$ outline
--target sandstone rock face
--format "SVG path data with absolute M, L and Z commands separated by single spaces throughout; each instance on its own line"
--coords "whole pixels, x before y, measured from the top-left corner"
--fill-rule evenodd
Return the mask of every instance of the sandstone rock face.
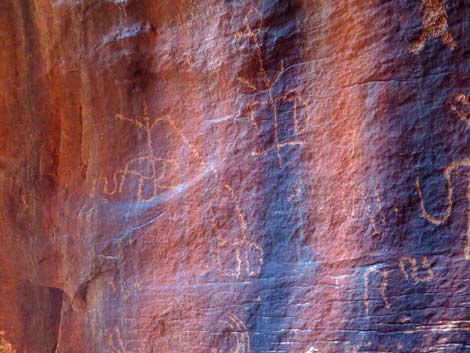
M 114 0 L 3 0 L 0 4 L 0 198 L 0 353 L 158 353 L 372 352 L 377 353 L 470 352 L 470 40 L 470 13 L 465 0 L 330 0 L 326 1 Z

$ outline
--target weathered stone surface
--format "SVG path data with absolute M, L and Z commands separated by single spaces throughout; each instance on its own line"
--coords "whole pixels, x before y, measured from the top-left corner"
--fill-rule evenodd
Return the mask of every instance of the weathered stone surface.
M 0 195 L 3 206 L 0 210 L 0 352 L 32 353 L 277 352 L 379 352 L 383 353 L 470 352 L 470 149 L 468 145 L 470 116 L 469 5 L 463 0 L 196 1 L 172 0 L 3 0 L 0 4 Z

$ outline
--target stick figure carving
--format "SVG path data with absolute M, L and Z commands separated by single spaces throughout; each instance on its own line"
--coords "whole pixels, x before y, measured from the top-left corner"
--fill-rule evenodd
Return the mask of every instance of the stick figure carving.
M 219 196 L 218 202 L 222 203 L 223 207 L 217 207 L 212 203 L 210 210 L 212 226 L 212 230 L 216 237 L 217 247 L 217 262 L 219 270 L 224 274 L 231 277 L 239 278 L 244 275 L 253 276 L 259 274 L 263 261 L 263 248 L 253 240 L 249 239 L 247 222 L 241 210 L 240 204 L 235 195 L 234 191 L 230 186 L 226 184 Z M 236 233 L 230 236 L 234 229 Z M 231 264 L 230 259 L 236 261 Z
M 305 102 L 295 88 L 288 89 L 281 95 L 276 95 L 274 91 L 275 87 L 286 70 L 283 59 L 280 64 L 279 69 L 274 78 L 270 78 L 265 68 L 264 55 L 259 42 L 259 35 L 264 31 L 261 11 L 254 7 L 244 18 L 244 30 L 236 33 L 236 38 L 248 38 L 249 42 L 253 44 L 256 52 L 258 71 L 255 81 L 251 81 L 246 78 L 239 76 L 237 78 L 241 85 L 253 93 L 261 94 L 262 99 L 251 102 L 248 107 L 248 112 L 249 118 L 255 129 L 259 131 L 262 127 L 256 116 L 256 109 L 267 107 L 272 117 L 272 123 L 273 145 L 265 149 L 252 152 L 252 156 L 266 156 L 270 151 L 275 151 L 280 168 L 283 163 L 281 155 L 281 149 L 288 146 L 297 145 L 303 145 L 304 141 L 299 139 L 309 124 L 309 118 L 307 117 L 302 125 L 299 116 L 299 111 L 306 106 Z M 280 135 L 280 119 L 281 107 L 290 107 L 290 112 L 293 126 L 290 138 L 283 140 Z M 254 27 L 249 23 L 252 16 L 256 22 Z
M 246 326 L 237 316 L 233 314 L 229 314 L 227 319 L 220 322 L 225 326 L 225 330 L 228 330 L 229 337 L 235 337 L 235 342 L 229 342 L 228 345 L 233 346 L 228 352 L 225 348 L 227 347 L 212 348 L 210 353 L 250 353 L 250 338 L 248 330 Z
M 152 139 L 152 132 L 155 127 L 161 125 L 165 125 L 165 128 L 172 131 L 179 139 L 182 145 L 186 147 L 192 155 L 203 167 L 204 163 L 196 150 L 189 142 L 170 116 L 166 116 L 153 119 L 148 115 L 148 106 L 144 102 L 143 115 L 142 119 L 134 118 L 130 118 L 121 114 L 116 114 L 115 119 L 129 123 L 145 132 L 145 144 L 146 150 L 144 155 L 132 159 L 126 163 L 123 167 L 113 174 L 111 182 L 107 177 L 100 177 L 94 180 L 94 190 L 100 189 L 104 194 L 111 195 L 122 192 L 127 179 L 133 177 L 137 179 L 136 194 L 137 201 L 147 202 L 151 201 L 157 197 L 161 192 L 173 189 L 181 182 L 182 173 L 178 159 L 160 157 L 155 153 L 154 146 Z
M 467 124 L 465 125 L 470 125 L 470 102 L 469 98 L 465 95 L 461 93 L 455 96 L 455 101 L 456 105 L 451 105 L 451 110 L 462 120 Z
M 424 204 L 424 200 L 418 176 L 416 178 L 416 186 L 420 202 L 420 206 L 423 218 L 436 225 L 441 225 L 447 222 L 451 215 L 453 204 L 453 190 L 451 177 L 453 172 L 461 168 L 470 168 L 470 158 L 466 158 L 449 164 L 443 173 L 447 182 L 447 205 L 445 213 L 441 217 L 437 217 L 430 214 L 427 211 Z M 467 190 L 466 195 L 468 208 L 467 211 L 467 219 L 466 242 L 464 254 L 466 260 L 470 260 L 470 171 L 467 177 Z
M 422 5 L 419 7 L 422 12 L 422 16 L 423 30 L 421 35 L 417 42 L 409 50 L 416 55 L 418 55 L 427 41 L 436 38 L 440 38 L 444 44 L 446 44 L 448 48 L 452 50 L 455 48 L 456 44 L 450 32 L 448 32 L 447 12 L 444 0 L 422 0 Z

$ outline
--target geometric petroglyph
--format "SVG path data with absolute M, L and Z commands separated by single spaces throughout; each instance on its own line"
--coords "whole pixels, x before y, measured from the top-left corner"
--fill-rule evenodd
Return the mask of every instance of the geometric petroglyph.
M 245 29 L 236 33 L 236 38 L 248 38 L 249 42 L 254 46 L 256 52 L 258 69 L 257 76 L 253 82 L 238 75 L 237 80 L 246 88 L 260 96 L 261 98 L 251 102 L 248 107 L 248 111 L 249 119 L 253 125 L 256 131 L 263 132 L 262 128 L 264 123 L 257 114 L 256 112 L 266 108 L 273 119 L 268 121 L 273 140 L 272 145 L 265 149 L 252 152 L 252 156 L 264 156 L 275 150 L 279 166 L 282 166 L 281 149 L 288 146 L 295 145 L 302 145 L 305 143 L 300 138 L 305 130 L 309 126 L 308 117 L 302 121 L 300 120 L 299 113 L 305 106 L 305 102 L 295 88 L 285 90 L 281 95 L 276 95 L 273 90 L 286 70 L 283 59 L 281 61 L 279 70 L 274 78 L 270 78 L 265 68 L 264 55 L 260 45 L 259 37 L 263 30 L 263 21 L 261 12 L 257 8 L 253 8 L 244 19 Z M 281 108 L 286 109 L 290 115 L 291 131 L 290 136 L 287 140 L 283 140 L 280 135 L 280 122 Z M 250 25 L 250 18 L 255 21 L 255 26 Z
M 5 333 L 4 331 L 0 331 L 0 353 L 16 353 L 16 350 L 14 350 L 12 345 L 6 340 L 4 339 Z
M 248 237 L 248 227 L 245 217 L 242 212 L 234 191 L 227 183 L 215 202 L 224 203 L 222 207 L 217 207 L 213 202 L 210 208 L 211 223 L 213 232 L 216 237 L 217 251 L 217 264 L 220 272 L 225 275 L 230 277 L 234 277 L 238 279 L 242 276 L 255 276 L 260 273 L 263 262 L 263 250 L 260 245 Z
M 461 93 L 455 96 L 455 103 L 459 105 L 460 109 L 457 105 L 451 105 L 451 110 L 462 120 L 468 125 L 470 125 L 470 101 L 468 97 Z
M 180 184 L 182 175 L 181 168 L 181 163 L 176 159 L 159 156 L 155 151 L 152 139 L 152 131 L 157 126 L 161 126 L 162 129 L 166 129 L 175 135 L 178 139 L 181 147 L 185 147 L 195 160 L 203 166 L 205 165 L 196 149 L 192 146 L 174 122 L 170 116 L 166 116 L 159 118 L 151 119 L 148 113 L 148 106 L 144 102 L 143 115 L 142 119 L 136 118 L 132 118 L 119 114 L 115 115 L 115 119 L 127 122 L 144 131 L 146 150 L 143 155 L 132 159 L 127 162 L 124 167 L 113 173 L 111 181 L 108 177 L 100 177 L 94 180 L 93 189 L 95 193 L 98 190 L 103 193 L 109 195 L 122 192 L 127 179 L 134 178 L 137 182 L 135 189 L 135 194 L 138 201 L 148 202 L 153 200 L 162 192 L 173 189 Z
M 422 256 L 421 264 L 424 271 L 425 269 L 428 275 L 420 277 L 418 274 L 418 270 L 416 258 L 405 256 L 400 259 L 399 266 L 401 271 L 406 279 L 409 280 L 409 275 L 407 269 L 407 262 L 411 267 L 411 276 L 415 284 L 419 284 L 421 282 L 429 282 L 434 279 L 434 275 L 432 271 L 431 267 L 426 256 Z
M 122 340 L 120 329 L 116 326 L 113 331 L 108 336 L 108 350 L 113 353 L 134 353 L 125 349 L 123 339 Z
M 447 182 L 447 207 L 445 213 L 440 217 L 436 217 L 428 213 L 425 207 L 421 186 L 418 177 L 416 177 L 416 187 L 418 192 L 422 217 L 434 224 L 441 225 L 445 223 L 451 216 L 453 204 L 453 190 L 451 177 L 453 172 L 461 168 L 470 168 L 470 158 L 466 158 L 449 164 L 443 173 Z M 470 172 L 467 176 L 467 188 L 466 192 L 467 206 L 467 216 L 466 222 L 467 226 L 466 233 L 466 242 L 464 252 L 465 260 L 470 260 Z
M 228 342 L 221 342 L 233 347 L 227 351 L 227 347 L 213 348 L 211 349 L 211 353 L 250 353 L 250 338 L 248 330 L 244 323 L 236 316 L 233 314 L 229 314 L 226 320 L 220 322 L 225 325 L 228 330 L 229 338 L 234 337 L 236 341 L 231 340 Z
M 427 41 L 438 37 L 448 48 L 452 50 L 455 48 L 456 44 L 452 36 L 448 31 L 447 12 L 444 0 L 422 0 L 422 4 L 420 7 L 422 14 L 423 31 L 419 39 L 409 50 L 416 55 L 418 55 Z
M 364 286 L 363 301 L 365 309 L 366 316 L 369 316 L 369 302 L 371 299 L 369 296 L 370 286 L 369 282 L 371 274 L 378 274 L 381 278 L 381 283 L 379 292 L 383 302 L 384 306 L 388 309 L 391 307 L 386 292 L 388 285 L 388 271 L 382 270 L 372 267 L 365 271 L 363 276 L 364 278 Z

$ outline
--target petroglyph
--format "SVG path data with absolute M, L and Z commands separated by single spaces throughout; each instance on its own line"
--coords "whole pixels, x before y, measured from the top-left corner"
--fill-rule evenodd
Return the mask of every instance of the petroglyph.
M 216 237 L 217 247 L 217 264 L 221 273 L 231 277 L 239 278 L 245 275 L 252 276 L 258 275 L 261 269 L 263 262 L 263 250 L 259 244 L 249 238 L 247 222 L 241 210 L 240 204 L 235 195 L 234 191 L 230 185 L 226 184 L 223 189 L 228 196 L 227 207 L 216 211 L 213 204 L 210 209 L 212 226 L 212 230 Z M 227 233 L 230 229 L 239 229 L 239 233 L 234 237 L 230 237 Z M 235 261 L 234 268 L 227 268 L 234 265 L 227 265 L 227 257 L 232 258 L 234 255 Z M 223 196 L 221 192 L 219 199 L 220 202 Z M 232 226 L 230 222 L 236 222 Z
M 443 173 L 447 182 L 447 205 L 445 213 L 440 217 L 436 217 L 428 213 L 426 209 L 419 179 L 419 177 L 416 178 L 416 185 L 420 202 L 420 206 L 423 218 L 436 225 L 441 225 L 447 222 L 451 215 L 453 204 L 453 190 L 451 177 L 453 172 L 461 168 L 470 168 L 470 158 L 466 158 L 449 164 Z M 470 261 L 470 170 L 467 176 L 467 188 L 466 192 L 467 204 L 467 218 L 466 222 L 467 226 L 466 235 L 466 242 L 464 252 L 465 259 Z
M 448 31 L 448 26 L 446 6 L 444 0 L 422 0 L 422 5 L 419 7 L 422 12 L 422 16 L 423 30 L 420 37 L 416 43 L 410 48 L 410 52 L 418 55 L 424 46 L 425 43 L 431 39 L 438 38 L 452 50 L 455 48 L 456 44 L 452 36 Z
M 374 268 L 369 268 L 364 274 L 364 285 L 363 304 L 364 302 L 366 316 L 369 316 L 369 299 L 370 301 L 369 292 L 370 287 L 369 282 L 369 276 L 375 273 L 380 275 L 381 277 L 380 295 L 381 295 L 384 305 L 388 309 L 391 307 L 386 292 L 388 284 L 388 273 L 387 271 Z
M 462 120 L 468 125 L 470 125 L 470 102 L 469 98 L 465 95 L 461 93 L 456 95 L 454 99 L 456 104 L 451 106 L 451 110 Z
M 369 219 L 369 223 L 371 224 L 373 231 L 372 235 L 381 235 L 383 232 L 383 228 L 387 226 L 387 221 L 382 207 L 382 203 L 378 188 L 375 185 L 373 192 L 373 196 L 369 197 L 369 201 L 366 206 L 366 213 Z M 376 212 L 373 211 L 372 206 L 375 204 Z
M 229 330 L 229 334 L 235 338 L 235 341 L 230 345 L 234 346 L 228 351 L 224 348 L 212 348 L 211 351 L 213 353 L 250 353 L 250 338 L 248 330 L 245 324 L 237 316 L 233 314 L 229 314 L 226 320 L 221 321 L 222 324 L 226 325 Z
M 4 338 L 5 334 L 5 332 L 4 331 L 0 331 L 0 353 L 16 353 L 16 351 L 10 343 Z
M 366 192 L 366 189 L 362 187 L 356 188 L 357 192 L 349 192 L 346 190 L 342 190 L 342 213 L 349 219 L 359 219 L 364 218 L 368 220 L 371 233 L 374 236 L 382 235 L 387 228 L 388 223 L 383 207 L 379 190 L 376 185 L 371 193 Z
M 260 44 L 259 36 L 264 31 L 262 14 L 257 8 L 253 8 L 244 19 L 244 30 L 236 33 L 236 38 L 248 38 L 249 42 L 254 46 L 256 52 L 258 72 L 255 81 L 239 76 L 237 78 L 241 85 L 255 93 L 261 93 L 262 99 L 251 102 L 248 107 L 248 113 L 250 122 L 252 123 L 256 130 L 260 131 L 262 127 L 256 115 L 256 109 L 267 106 L 272 116 L 272 122 L 273 145 L 265 149 L 252 152 L 252 156 L 264 156 L 273 151 L 275 151 L 278 163 L 281 168 L 283 161 L 281 155 L 281 150 L 285 147 L 305 144 L 301 138 L 309 123 L 309 116 L 302 122 L 299 115 L 300 111 L 307 105 L 302 97 L 295 88 L 285 90 L 283 94 L 277 96 L 274 92 L 274 88 L 279 81 L 281 77 L 285 72 L 285 65 L 282 59 L 278 71 L 272 79 L 265 70 L 264 54 Z M 281 108 L 286 108 L 291 115 L 292 125 L 293 123 L 291 136 L 285 140 L 280 136 Z M 250 23 L 250 19 L 255 21 L 255 28 Z
M 120 329 L 116 326 L 108 336 L 108 346 L 109 352 L 116 353 L 133 353 L 132 351 L 128 351 L 125 347 L 121 334 Z
M 175 159 L 160 157 L 155 153 L 152 137 L 152 130 L 157 126 L 164 125 L 179 137 L 181 144 L 186 147 L 195 160 L 204 168 L 204 163 L 201 157 L 195 148 L 189 142 L 170 116 L 166 116 L 153 119 L 148 115 L 148 106 L 144 102 L 143 115 L 142 119 L 132 118 L 119 114 L 115 115 L 115 119 L 129 123 L 145 132 L 145 144 L 146 150 L 144 155 L 132 159 L 125 164 L 124 167 L 113 173 L 112 180 L 107 177 L 100 177 L 94 180 L 93 188 L 93 192 L 100 190 L 103 194 L 112 195 L 122 192 L 127 179 L 132 177 L 136 178 L 137 182 L 135 194 L 138 201 L 148 202 L 153 200 L 162 192 L 173 189 L 181 183 L 182 174 L 180 161 Z
M 429 282 L 434 279 L 434 275 L 430 265 L 426 256 L 422 256 L 421 263 L 422 268 L 426 271 L 427 275 L 420 277 L 418 274 L 418 270 L 416 258 L 405 256 L 400 259 L 399 264 L 400 269 L 406 279 L 409 280 L 409 275 L 407 269 L 406 263 L 409 263 L 411 266 L 411 276 L 415 284 L 418 284 L 422 282 Z

